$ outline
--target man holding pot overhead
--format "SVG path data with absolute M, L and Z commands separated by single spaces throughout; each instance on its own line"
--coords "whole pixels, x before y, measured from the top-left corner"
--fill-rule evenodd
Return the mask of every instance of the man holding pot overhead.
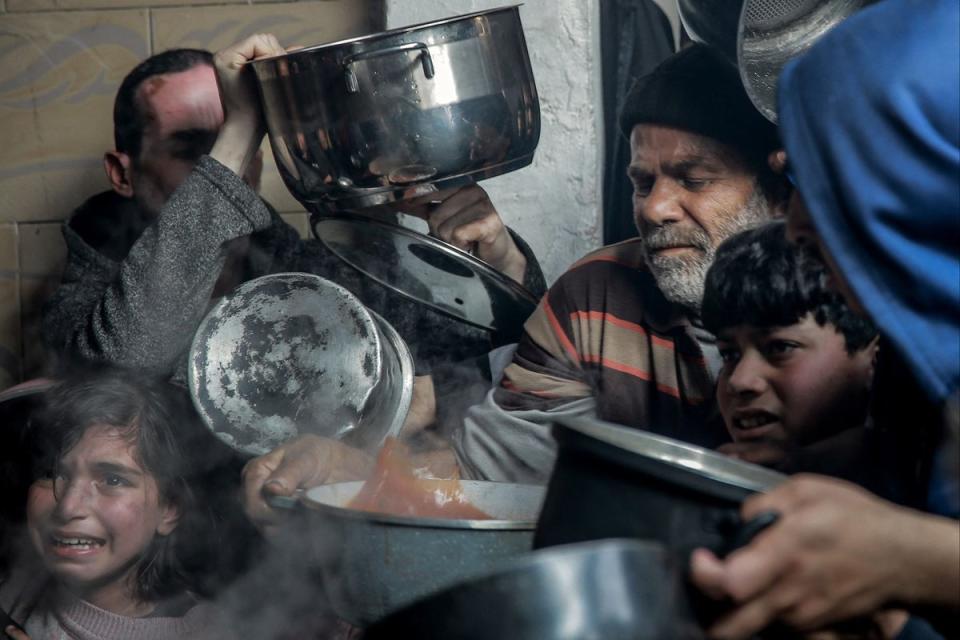
M 626 99 L 620 117 L 621 131 L 630 138 L 634 216 L 641 237 L 600 249 L 579 261 L 558 280 L 525 325 L 525 333 L 500 385 L 468 413 L 462 430 L 455 434 L 456 456 L 467 477 L 517 482 L 546 482 L 556 454 L 549 423 L 561 416 L 592 416 L 713 448 L 728 439 L 714 404 L 714 387 L 721 362 L 713 336 L 703 330 L 698 318 L 706 273 L 719 243 L 738 231 L 767 220 L 781 211 L 788 191 L 785 181 L 770 170 L 767 156 L 779 147 L 775 129 L 753 106 L 743 89 L 735 68 L 707 46 L 694 45 L 672 56 L 637 82 Z
M 212 301 L 246 280 L 276 272 L 303 271 L 326 277 L 346 287 L 395 326 L 411 348 L 420 375 L 429 374 L 435 364 L 483 355 L 492 347 L 490 333 L 453 320 L 393 293 L 359 274 L 316 240 L 303 241 L 255 191 L 260 172 L 259 146 L 265 129 L 252 76 L 243 66 L 250 58 L 285 53 L 272 35 L 256 35 L 214 56 L 204 51 L 182 49 L 159 53 L 140 64 L 126 77 L 118 92 L 114 112 L 116 149 L 105 154 L 104 165 L 113 190 L 90 198 L 63 226 L 69 256 L 61 283 L 44 310 L 44 335 L 53 351 L 68 360 L 109 362 L 182 378 L 191 338 Z M 506 228 L 481 187 L 472 186 L 432 195 L 435 205 L 426 217 L 438 237 L 460 247 L 475 245 L 476 255 L 539 295 L 545 288 L 542 271 L 526 244 Z

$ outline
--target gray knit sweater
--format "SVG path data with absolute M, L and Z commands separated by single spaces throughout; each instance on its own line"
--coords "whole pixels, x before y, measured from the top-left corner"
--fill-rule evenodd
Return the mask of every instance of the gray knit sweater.
M 210 306 L 211 295 L 227 257 L 228 242 L 250 235 L 250 247 L 243 266 L 242 280 L 285 271 L 306 271 L 334 281 L 351 290 L 363 303 L 386 318 L 406 340 L 414 355 L 418 375 L 430 372 L 437 363 L 464 360 L 485 353 L 491 346 L 489 333 L 455 321 L 393 293 L 343 263 L 317 241 L 305 241 L 232 172 L 206 155 L 172 196 L 156 220 L 144 220 L 129 201 L 107 192 L 90 200 L 63 226 L 69 256 L 60 286 L 44 307 L 43 328 L 48 348 L 58 355 L 146 369 L 155 373 L 184 378 L 187 352 L 194 332 Z M 538 263 L 526 245 L 514 236 L 529 262 L 524 284 L 537 296 L 546 288 Z
M 184 594 L 183 600 L 189 603 L 181 615 L 167 615 L 160 613 L 140 618 L 128 617 L 108 612 L 53 587 L 49 578 L 39 567 L 22 564 L 0 580 L 0 606 L 20 625 L 25 629 L 32 640 L 226 640 L 236 638 L 229 620 L 221 610 L 210 603 L 196 601 Z

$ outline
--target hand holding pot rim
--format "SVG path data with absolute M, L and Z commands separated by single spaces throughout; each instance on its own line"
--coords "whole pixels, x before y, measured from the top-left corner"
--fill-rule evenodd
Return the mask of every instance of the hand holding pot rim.
M 459 188 L 443 190 L 398 203 L 398 207 L 408 214 L 424 219 L 428 224 L 432 235 L 465 251 L 471 252 L 477 257 L 522 285 L 526 266 L 526 259 L 515 243 L 485 190 L 476 184 Z
M 956 606 L 960 603 L 946 601 L 956 597 L 960 581 L 960 528 L 955 522 L 914 511 L 889 503 L 850 483 L 820 476 L 800 474 L 765 494 L 759 494 L 745 501 L 741 513 L 746 520 L 763 511 L 776 511 L 781 515 L 777 523 L 758 535 L 752 543 L 721 560 L 705 549 L 696 550 L 691 559 L 692 581 L 711 597 L 732 599 L 738 606 L 709 629 L 712 638 L 749 638 L 776 619 L 802 630 L 815 630 L 835 622 L 876 611 L 891 602 L 920 603 Z
M 255 34 L 238 43 L 225 48 L 215 54 L 214 61 L 225 117 L 224 121 L 210 155 L 239 175 L 243 176 L 256 154 L 266 130 L 252 70 L 247 68 L 246 63 L 258 58 L 284 54 L 285 50 L 273 34 Z
M 270 537 L 287 514 L 270 506 L 266 499 L 268 495 L 290 497 L 299 489 L 304 489 L 323 484 L 365 479 L 371 472 L 374 462 L 371 456 L 338 441 L 309 434 L 305 434 L 287 442 L 268 453 L 250 460 L 243 469 L 243 495 L 244 509 L 247 515 L 261 531 Z

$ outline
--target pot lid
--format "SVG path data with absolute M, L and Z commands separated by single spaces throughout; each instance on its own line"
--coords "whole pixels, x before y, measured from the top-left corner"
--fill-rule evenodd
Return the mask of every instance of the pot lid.
M 750 492 L 764 492 L 785 481 L 788 476 L 764 467 L 732 458 L 710 450 L 667 437 L 640 430 L 591 419 L 566 419 L 558 421 L 554 434 L 561 440 L 567 435 L 563 431 L 572 432 L 630 454 L 634 466 L 655 476 L 699 489 L 711 489 L 703 481 Z
M 365 275 L 396 292 L 452 318 L 495 333 L 507 341 L 515 341 L 521 333 L 523 324 L 535 308 L 537 301 L 525 288 L 479 259 L 443 241 L 394 223 L 352 214 L 339 214 L 331 216 L 315 216 L 313 220 L 314 234 L 330 251 Z

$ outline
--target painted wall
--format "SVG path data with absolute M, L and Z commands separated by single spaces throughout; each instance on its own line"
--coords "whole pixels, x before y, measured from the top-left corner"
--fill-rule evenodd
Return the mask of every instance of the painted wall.
M 529 242 L 540 260 L 550 283 L 574 261 L 600 244 L 602 236 L 601 212 L 602 122 L 599 43 L 599 6 L 596 0 L 527 0 L 520 8 L 521 18 L 539 96 L 541 112 L 541 136 L 533 164 L 520 170 L 481 182 L 505 221 Z M 387 27 L 391 28 L 507 5 L 503 0 L 435 0 L 429 3 L 406 0 L 386 0 Z

